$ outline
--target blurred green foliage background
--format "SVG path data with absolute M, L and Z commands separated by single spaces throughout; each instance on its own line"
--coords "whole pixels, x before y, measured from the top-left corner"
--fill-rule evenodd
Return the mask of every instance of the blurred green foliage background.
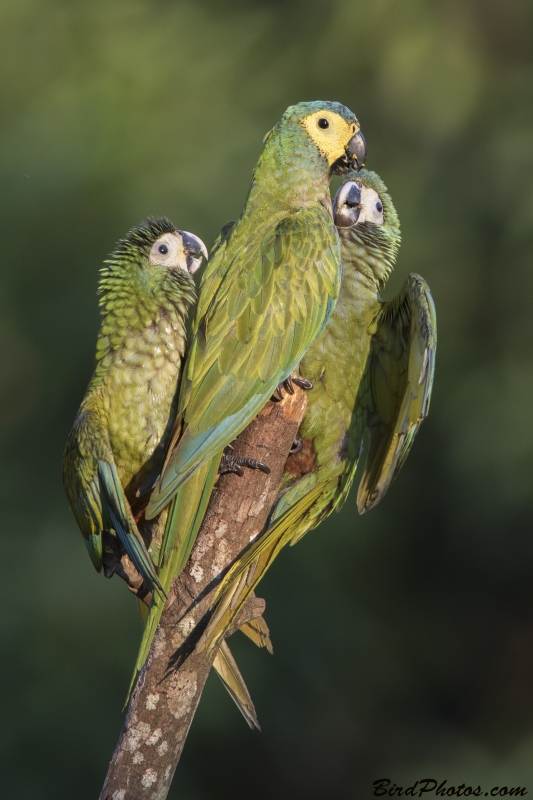
M 215 676 L 209 680 L 170 795 L 183 800 L 299 798 L 317 800 L 371 797 L 371 781 L 387 777 L 405 786 L 424 776 L 490 786 L 533 786 L 533 262 L 533 9 L 526 0 L 285 0 L 281 2 L 234 0 L 3 0 L 0 12 L 0 174 L 1 178 L 0 379 L 3 610 L 0 619 L 1 796 L 7 800 L 96 799 L 122 723 L 121 709 L 141 632 L 135 605 L 121 581 L 106 581 L 94 572 L 62 492 L 60 465 L 63 445 L 91 372 L 98 318 L 96 292 L 97 270 L 118 237 L 148 214 L 162 213 L 211 244 L 220 226 L 240 212 L 264 135 L 288 105 L 305 99 L 341 100 L 358 114 L 369 146 L 368 166 L 385 178 L 402 220 L 403 246 L 388 297 L 411 271 L 421 272 L 432 288 L 438 311 L 439 343 L 433 405 L 406 466 L 382 506 L 358 518 L 353 497 L 342 512 L 282 555 L 261 586 L 276 651 L 273 659 L 237 634 L 233 646 L 255 700 L 264 732 L 251 734 Z

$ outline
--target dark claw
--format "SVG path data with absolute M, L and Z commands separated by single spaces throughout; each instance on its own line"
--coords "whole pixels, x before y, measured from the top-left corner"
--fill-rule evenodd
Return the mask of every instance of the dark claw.
M 314 384 L 310 381 L 306 379 L 299 377 L 295 377 L 291 379 L 293 383 L 303 390 L 308 391 L 314 389 Z
M 303 447 L 303 440 L 301 436 L 297 435 L 289 451 L 289 455 L 293 455 L 301 451 Z
M 283 399 L 283 385 L 281 382 L 277 387 L 275 391 L 270 398 L 272 402 L 278 402 Z M 277 394 L 279 396 L 276 396 L 276 392 Z
M 240 465 L 233 463 L 229 463 L 229 459 L 224 456 L 220 463 L 219 472 L 221 474 L 227 474 L 232 473 L 236 474 L 240 477 L 243 477 L 244 473 L 243 469 Z
M 255 459 L 228 454 L 224 454 L 221 461 L 219 470 L 220 474 L 230 473 L 234 473 L 242 477 L 244 474 L 244 468 L 259 470 L 266 474 L 270 474 L 270 468 L 265 464 Z
M 290 395 L 294 395 L 294 384 L 303 390 L 308 391 L 314 389 L 314 384 L 309 380 L 299 377 L 294 377 L 290 376 L 279 384 L 270 399 L 274 402 L 278 402 L 283 399 L 283 388 Z M 277 392 L 278 396 L 275 396 Z
M 270 474 L 270 469 L 267 465 L 260 461 L 252 458 L 241 458 L 240 463 L 241 465 L 250 469 L 253 469 L 261 471 L 266 474 Z
M 289 395 L 293 395 L 294 393 L 293 380 L 290 375 L 283 383 L 283 386 Z

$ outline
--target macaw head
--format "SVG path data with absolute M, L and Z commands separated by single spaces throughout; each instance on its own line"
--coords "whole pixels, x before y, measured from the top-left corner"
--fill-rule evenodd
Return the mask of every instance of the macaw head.
M 338 102 L 324 101 L 303 102 L 289 107 L 278 124 L 280 130 L 287 124 L 296 124 L 300 125 L 327 163 L 330 174 L 343 174 L 352 170 L 357 170 L 363 167 L 366 159 L 366 144 L 356 116 L 345 106 Z
M 206 246 L 200 238 L 189 232 L 177 229 L 166 217 L 154 217 L 147 220 L 130 230 L 125 239 L 119 242 L 113 256 L 119 259 L 124 258 L 135 259 L 138 263 L 140 268 L 148 270 L 153 267 L 169 270 L 182 269 L 193 275 L 201 265 L 202 257 L 208 258 Z
M 166 219 L 161 218 L 157 220 L 148 222 L 148 228 L 155 222 L 154 229 L 150 231 L 152 235 L 147 243 L 147 248 L 155 234 L 157 237 L 151 245 L 148 254 L 148 264 L 152 267 L 160 267 L 172 270 L 179 269 L 188 271 L 192 276 L 201 265 L 203 256 L 207 261 L 208 257 L 207 248 L 200 238 L 189 232 L 177 229 Z M 164 227 L 168 228 L 163 234 L 158 233 Z
M 120 240 L 101 272 L 99 292 L 105 294 L 119 291 L 119 286 L 125 287 L 136 292 L 140 298 L 149 293 L 155 298 L 161 293 L 174 296 L 176 292 L 187 295 L 194 294 L 194 284 L 191 277 L 201 265 L 202 257 L 208 258 L 207 248 L 200 238 L 186 231 L 178 230 L 166 217 L 157 217 L 148 219 L 138 226 L 131 229 L 125 238 Z
M 364 170 L 353 173 L 349 173 L 345 176 L 341 185 L 335 196 L 333 203 L 334 217 L 337 228 L 349 228 L 355 225 L 361 226 L 366 223 L 376 226 L 382 226 L 399 228 L 399 220 L 395 209 L 386 187 L 382 180 L 376 173 Z
M 366 170 L 346 174 L 333 202 L 334 220 L 342 242 L 357 244 L 363 247 L 369 261 L 376 259 L 376 267 L 380 281 L 383 275 L 388 275 L 393 266 L 400 244 L 401 236 L 398 216 L 390 196 L 384 183 L 376 173 Z M 378 267 L 378 261 L 382 262 L 383 270 Z

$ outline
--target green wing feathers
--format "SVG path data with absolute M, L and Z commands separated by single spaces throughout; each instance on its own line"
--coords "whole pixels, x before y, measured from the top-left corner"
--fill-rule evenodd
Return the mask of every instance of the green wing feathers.
M 433 381 L 437 337 L 435 307 L 427 284 L 421 277 L 413 273 L 408 278 L 396 298 L 384 304 L 379 317 L 377 330 L 373 338 L 369 366 L 373 407 L 368 423 L 369 449 L 364 471 L 359 487 L 357 500 L 359 512 L 363 513 L 376 505 L 385 494 L 405 460 L 421 423 L 428 413 Z
M 340 261 L 338 237 L 330 215 L 320 204 L 303 209 L 281 220 L 269 233 L 246 242 L 238 224 L 217 252 L 202 290 L 198 313 L 198 326 L 186 365 L 180 402 L 186 427 L 185 433 L 170 459 L 162 479 L 159 492 L 152 498 L 148 512 L 153 517 L 200 463 L 210 458 L 243 430 L 268 399 L 279 382 L 285 379 L 296 366 L 329 317 L 339 289 L 340 277 Z
M 64 481 L 67 495 L 82 533 L 95 568 L 100 572 L 103 566 L 102 535 L 104 530 L 115 534 L 134 565 L 152 590 L 162 590 L 156 571 L 132 516 L 128 502 L 118 476 L 107 430 L 97 412 L 89 409 L 81 413 L 76 420 L 68 439 L 64 459 Z
M 103 565 L 102 560 L 103 556 L 102 537 L 104 526 L 102 515 L 102 501 L 98 475 L 98 458 L 105 458 L 111 456 L 111 449 L 106 444 L 105 432 L 94 412 L 86 412 L 78 415 L 68 437 L 63 460 L 63 479 L 66 493 L 76 520 L 81 531 L 94 567 L 100 572 Z
M 105 529 L 116 533 L 125 551 L 152 591 L 156 588 L 166 596 L 140 533 L 139 533 L 123 490 L 114 464 L 108 461 L 98 460 L 98 477 L 101 490 L 103 518 Z

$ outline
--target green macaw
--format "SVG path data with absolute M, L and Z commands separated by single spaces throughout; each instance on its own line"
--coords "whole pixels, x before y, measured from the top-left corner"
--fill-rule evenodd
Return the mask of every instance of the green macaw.
M 187 314 L 196 297 L 193 275 L 207 251 L 203 242 L 192 234 L 179 230 L 166 218 L 153 218 L 133 229 L 118 244 L 101 272 L 99 287 L 102 321 L 97 341 L 95 370 L 68 438 L 63 461 L 64 483 L 68 499 L 95 568 L 111 577 L 125 550 L 150 590 L 163 591 L 154 566 L 156 542 L 144 542 L 136 522 L 143 510 L 137 497 L 139 488 L 153 470 L 161 468 L 176 412 L 178 381 L 185 349 Z
M 301 373 L 311 380 L 315 388 L 309 392 L 307 412 L 300 428 L 301 450 L 287 459 L 282 486 L 267 529 L 227 574 L 216 593 L 217 606 L 199 646 L 215 648 L 245 600 L 285 544 L 293 544 L 343 504 L 352 485 L 366 430 L 369 439 L 368 453 L 357 496 L 359 513 L 364 513 L 381 501 L 405 460 L 421 423 L 428 413 L 434 371 L 436 344 L 436 314 L 429 288 L 420 275 L 410 274 L 395 299 L 384 302 L 379 296 L 393 268 L 400 243 L 399 220 L 382 180 L 374 173 L 364 170 L 346 175 L 334 201 L 335 223 L 339 231 L 344 272 L 337 305 L 323 333 L 312 343 L 300 364 Z
M 243 430 L 265 404 L 277 386 L 295 370 L 307 349 L 328 321 L 338 296 L 341 274 L 339 239 L 333 220 L 329 183 L 332 174 L 341 174 L 365 162 L 365 143 L 355 115 L 340 103 L 316 101 L 289 107 L 278 124 L 266 135 L 264 148 L 254 172 L 251 190 L 239 220 L 220 241 L 203 276 L 191 346 L 187 356 L 179 404 L 179 415 L 169 459 L 152 495 L 146 513 L 147 519 L 156 516 L 174 496 L 164 534 L 158 576 L 165 591 L 183 568 L 190 553 L 214 484 L 223 449 Z M 133 681 L 144 663 L 163 608 L 163 598 L 154 595 Z

